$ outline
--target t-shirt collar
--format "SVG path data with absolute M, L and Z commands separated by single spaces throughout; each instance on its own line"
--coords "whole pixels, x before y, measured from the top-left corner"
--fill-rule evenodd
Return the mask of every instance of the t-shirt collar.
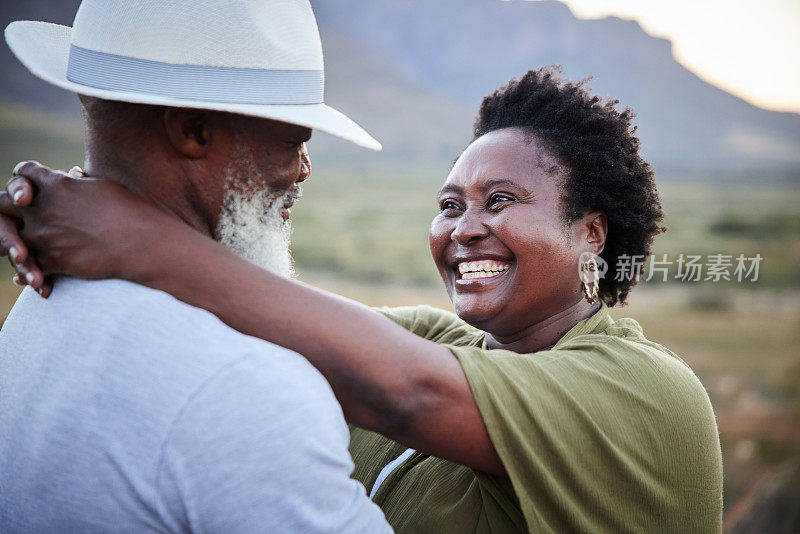
M 608 307 L 605 302 L 601 301 L 601 307 L 595 314 L 579 322 L 564 334 L 556 343 L 552 348 L 557 348 L 562 344 L 580 335 L 601 333 L 614 324 L 614 320 L 610 315 Z M 483 349 L 487 349 L 486 332 L 481 332 L 480 336 L 476 340 L 475 345 L 479 346 Z
M 601 301 L 601 307 L 595 314 L 579 322 L 573 327 L 552 347 L 556 348 L 560 345 L 580 335 L 593 334 L 597 334 L 604 331 L 614 324 L 614 320 L 610 315 L 608 307 L 605 303 Z

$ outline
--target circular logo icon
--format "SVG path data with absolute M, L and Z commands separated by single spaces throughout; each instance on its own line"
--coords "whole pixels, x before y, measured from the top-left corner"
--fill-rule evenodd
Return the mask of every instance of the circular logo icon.
M 587 284 L 590 284 L 604 278 L 608 270 L 608 264 L 603 258 L 591 252 L 585 252 L 581 254 L 578 265 L 578 274 L 581 281 Z

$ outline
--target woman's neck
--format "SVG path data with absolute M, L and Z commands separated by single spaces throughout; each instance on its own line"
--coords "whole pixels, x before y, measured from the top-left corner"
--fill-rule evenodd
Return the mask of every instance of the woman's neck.
M 512 335 L 504 336 L 495 335 L 487 332 L 486 337 L 487 348 L 509 350 L 520 353 L 531 353 L 551 348 L 573 327 L 579 322 L 592 316 L 600 309 L 602 304 L 599 300 L 593 304 L 589 304 L 584 298 L 564 310 L 543 320 L 528 326 Z

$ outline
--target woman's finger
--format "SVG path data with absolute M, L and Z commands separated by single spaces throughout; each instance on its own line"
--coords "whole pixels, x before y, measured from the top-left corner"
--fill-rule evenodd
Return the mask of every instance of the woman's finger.
M 16 285 L 22 287 L 30 285 L 44 298 L 48 298 L 52 292 L 53 288 L 53 281 L 51 276 L 46 277 L 40 272 L 35 272 L 35 269 L 31 269 L 30 263 L 24 263 L 20 265 L 14 265 L 18 272 L 13 275 L 12 282 Z
M 7 184 L 6 189 L 14 204 L 19 207 L 29 206 L 33 200 L 35 192 L 33 183 L 27 178 L 18 174 L 12 178 Z
M 19 235 L 17 223 L 15 219 L 5 215 L 0 215 L 0 256 L 4 255 L 8 255 L 13 264 L 17 264 L 26 260 L 28 255 L 28 250 L 25 244 Z
M 40 288 L 38 292 L 40 296 L 44 298 L 48 298 L 52 292 L 53 288 L 53 282 L 51 277 L 47 277 L 44 282 Z
M 86 176 L 85 170 L 84 172 L 82 168 L 81 168 L 77 166 L 73 166 L 68 173 L 68 177 L 69 176 L 73 178 L 82 178 Z
M 13 198 L 8 192 L 4 191 L 0 191 L 0 214 L 17 218 L 21 218 L 21 208 L 15 204 Z
M 25 161 L 17 164 L 13 171 L 13 176 L 23 176 L 31 181 L 36 188 L 45 187 L 66 175 L 65 174 L 51 169 L 35 161 Z
M 15 264 L 15 266 L 22 280 L 34 289 L 38 291 L 41 288 L 45 281 L 45 276 L 41 270 L 37 265 L 33 258 L 28 257 L 24 262 Z

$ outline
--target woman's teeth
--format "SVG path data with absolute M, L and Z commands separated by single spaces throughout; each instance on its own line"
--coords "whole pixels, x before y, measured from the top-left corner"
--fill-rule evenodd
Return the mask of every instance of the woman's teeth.
M 492 278 L 499 275 L 510 267 L 511 264 L 488 261 L 482 261 L 478 262 L 463 262 L 458 265 L 459 271 L 462 279 Z
M 502 272 L 470 272 L 462 274 L 462 279 L 488 278 L 498 276 Z

